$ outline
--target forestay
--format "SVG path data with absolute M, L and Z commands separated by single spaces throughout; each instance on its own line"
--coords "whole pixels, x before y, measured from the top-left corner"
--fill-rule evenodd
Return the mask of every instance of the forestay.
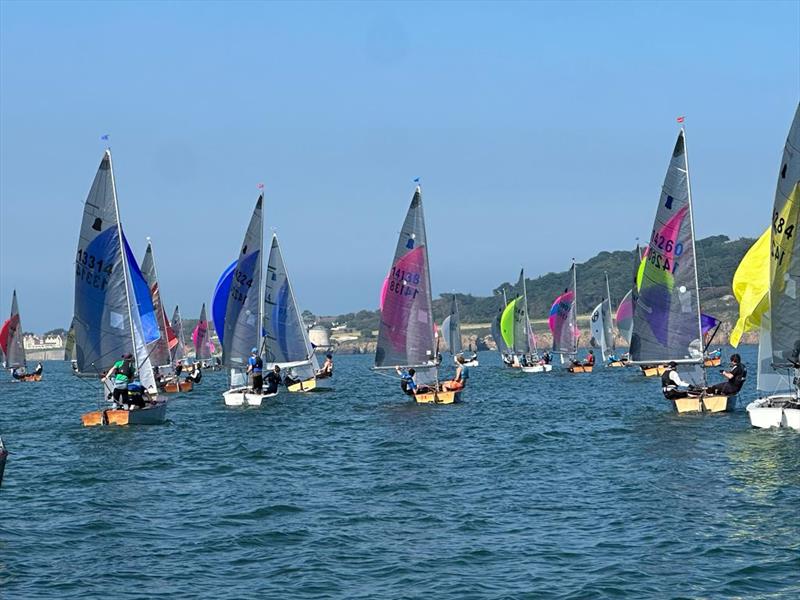
M 800 368 L 800 249 L 798 243 L 800 220 L 800 105 L 798 105 L 785 146 L 779 174 L 772 215 L 770 300 L 772 324 L 771 335 L 773 366 L 778 369 Z
M 391 267 L 382 287 L 380 307 L 381 316 L 375 362 L 376 368 L 391 368 L 395 366 L 416 367 L 418 383 L 431 383 L 436 377 L 436 352 L 432 311 L 428 253 L 420 186 L 417 186 L 400 233 Z M 423 365 L 430 368 L 421 369 Z
M 694 242 L 693 220 L 684 130 L 680 130 L 664 182 L 649 243 L 639 267 L 637 278 L 638 293 L 634 310 L 630 352 L 632 361 L 650 363 L 664 363 L 672 360 L 693 362 L 702 360 L 702 340 Z
M 269 367 L 276 364 L 284 368 L 291 364 L 294 377 L 305 380 L 314 376 L 315 371 L 319 368 L 296 300 L 282 255 L 277 235 L 273 234 L 266 275 L 263 317 L 263 326 L 265 338 L 266 358 Z

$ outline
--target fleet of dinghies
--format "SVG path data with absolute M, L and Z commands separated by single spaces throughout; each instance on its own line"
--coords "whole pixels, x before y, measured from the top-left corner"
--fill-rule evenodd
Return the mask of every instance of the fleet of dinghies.
M 82 415 L 84 426 L 164 423 L 168 406 L 164 394 L 191 391 L 193 383 L 179 375 L 194 360 L 193 369 L 210 366 L 216 351 L 204 302 L 187 350 L 179 307 L 168 319 L 150 238 L 140 268 L 130 247 L 121 222 L 111 152 L 106 149 L 85 202 L 76 257 L 74 314 L 66 343 L 66 358 L 99 402 L 99 408 Z M 734 411 L 738 393 L 725 395 L 707 386 L 706 369 L 720 364 L 720 356 L 708 353 L 720 321 L 702 313 L 695 244 L 693 205 L 685 128 L 681 126 L 669 160 L 648 243 L 641 254 L 636 247 L 631 285 L 614 310 L 607 273 L 603 298 L 589 314 L 590 353 L 585 362 L 577 360 L 579 347 L 577 266 L 573 258 L 566 287 L 554 300 L 546 320 L 553 339 L 550 351 L 559 357 L 566 373 L 592 373 L 596 350 L 605 366 L 636 368 L 648 376 L 661 376 L 666 397 L 672 369 L 690 387 L 686 393 L 669 399 L 676 412 L 716 413 Z M 222 395 L 225 405 L 257 407 L 278 393 L 278 383 L 288 392 L 307 392 L 332 388 L 331 372 L 321 371 L 291 282 L 277 234 L 272 234 L 268 256 L 264 261 L 264 193 L 259 194 L 236 259 L 224 270 L 216 285 L 210 307 L 229 386 Z M 800 109 L 798 105 L 783 153 L 769 227 L 743 258 L 734 278 L 733 289 L 740 304 L 740 317 L 730 342 L 735 348 L 745 330 L 759 329 L 758 396 L 745 406 L 753 427 L 786 427 L 800 430 L 800 250 L 797 243 L 800 220 Z M 380 291 L 380 320 L 373 371 L 392 378 L 400 376 L 403 391 L 419 403 L 453 404 L 461 399 L 471 368 L 479 365 L 477 352 L 465 353 L 458 300 L 454 293 L 440 328 L 434 322 L 429 256 L 421 188 L 417 185 L 405 216 L 391 264 Z M 540 352 L 528 309 L 527 281 L 522 269 L 510 301 L 503 287 L 503 302 L 491 324 L 491 332 L 504 366 L 525 374 L 553 372 L 549 351 Z M 41 369 L 28 373 L 17 296 L 14 290 L 10 316 L 0 329 L 4 366 L 19 381 L 40 381 Z M 445 346 L 452 358 L 457 372 L 453 380 L 441 381 L 439 373 Z M 7 453 L 0 439 L 0 482 Z M 617 339 L 628 345 L 628 353 L 618 357 Z

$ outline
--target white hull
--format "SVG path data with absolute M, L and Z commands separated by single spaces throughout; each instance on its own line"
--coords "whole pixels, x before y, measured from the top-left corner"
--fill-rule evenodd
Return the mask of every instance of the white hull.
M 800 408 L 795 408 L 798 404 L 798 399 L 791 396 L 774 396 L 756 400 L 747 405 L 746 409 L 753 427 L 766 429 L 786 427 L 800 431 Z M 790 406 L 786 405 L 793 402 Z
M 251 391 L 247 388 L 237 388 L 226 391 L 223 395 L 226 406 L 244 406 L 259 407 L 264 399 L 271 398 L 277 395 L 277 393 L 267 394 L 258 394 Z
M 471 367 L 476 367 L 480 364 L 478 360 L 474 359 L 475 360 L 471 360 L 464 363 L 464 366 Z
M 525 373 L 535 373 L 550 372 L 553 368 L 551 364 L 545 364 L 541 365 L 536 365 L 524 367 L 521 367 L 521 371 Z

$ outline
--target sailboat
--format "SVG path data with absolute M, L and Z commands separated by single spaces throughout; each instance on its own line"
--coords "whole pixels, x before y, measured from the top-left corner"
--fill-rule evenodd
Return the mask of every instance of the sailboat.
M 16 381 L 41 381 L 41 374 L 27 373 L 27 364 L 23 340 L 23 334 L 17 300 L 16 289 L 12 295 L 12 301 L 10 317 L 5 321 L 0 329 L 0 344 L 4 357 L 4 368 L 9 369 Z
M 215 348 L 211 341 L 208 322 L 206 312 L 206 306 L 203 302 L 201 309 L 200 316 L 197 324 L 192 333 L 192 340 L 194 348 L 195 357 L 195 361 L 200 362 L 205 368 L 206 362 L 211 359 Z
M 148 243 L 142 263 L 142 273 L 149 287 L 159 329 L 159 338 L 151 344 L 150 353 L 150 361 L 156 371 L 157 384 L 163 393 L 176 393 L 180 391 L 191 391 L 192 387 L 191 382 L 181 382 L 179 377 L 174 373 L 172 355 L 178 343 L 175 331 L 168 320 L 159 285 L 153 249 L 151 241 L 148 237 Z
M 505 344 L 510 349 L 507 356 L 511 359 L 505 363 L 513 368 L 517 368 L 526 373 L 538 373 L 552 370 L 552 365 L 540 361 L 529 317 L 526 284 L 523 270 L 521 269 L 518 285 L 519 295 L 508 303 L 502 313 L 500 320 L 500 332 Z
M 223 274 L 217 286 L 214 303 L 214 313 L 215 325 L 222 344 L 223 364 L 229 371 L 230 388 L 222 395 L 227 406 L 260 406 L 263 400 L 276 394 L 255 393 L 248 385 L 246 369 L 252 348 L 256 348 L 260 357 L 264 352 L 264 338 L 262 334 L 261 293 L 263 239 L 262 194 L 258 198 L 245 235 L 238 258 Z
M 497 351 L 500 353 L 503 364 L 508 367 L 512 367 L 514 362 L 511 350 L 508 346 L 503 338 L 501 329 L 502 329 L 501 323 L 503 314 L 508 303 L 505 289 L 502 290 L 503 302 L 491 324 L 490 329 L 492 337 L 495 342 Z
M 448 348 L 455 361 L 455 357 L 461 354 L 463 357 L 463 348 L 461 334 L 459 310 L 456 295 L 452 294 L 449 313 L 442 323 L 441 330 L 443 338 L 446 340 Z M 469 358 L 465 357 L 464 365 L 470 367 L 479 367 L 479 363 L 476 352 Z
M 263 325 L 265 341 L 266 370 L 272 370 L 276 364 L 284 371 L 288 371 L 288 376 L 297 382 L 287 386 L 288 392 L 306 392 L 314 390 L 331 389 L 331 377 L 317 378 L 319 364 L 308 336 L 283 258 L 277 235 L 273 234 L 267 268 L 263 310 Z
M 770 275 L 768 293 L 769 308 L 762 317 L 759 349 L 758 388 L 760 392 L 768 394 L 747 405 L 747 411 L 752 425 L 759 428 L 784 427 L 800 430 L 800 244 L 798 240 L 800 233 L 800 105 L 798 105 L 785 146 L 775 195 L 770 232 Z
M 606 296 L 601 302 L 592 312 L 590 318 L 590 328 L 591 332 L 590 345 L 600 350 L 604 365 L 612 356 L 616 357 L 616 344 L 613 329 L 613 319 L 611 307 L 610 293 L 610 289 L 607 272 L 605 275 L 606 291 Z M 617 360 L 609 364 L 609 366 L 623 366 L 622 362 Z
M 381 313 L 374 369 L 378 371 L 413 368 L 416 373 L 415 378 L 419 391 L 413 395 L 417 403 L 435 403 L 450 404 L 460 399 L 460 391 L 447 391 L 440 387 L 438 377 L 438 357 L 434 327 L 427 241 L 420 186 L 417 185 L 402 227 L 391 266 L 382 286 L 380 306 Z
M 124 235 L 120 221 L 111 154 L 107 148 L 102 159 L 85 203 L 76 257 L 74 317 L 75 335 L 75 358 L 79 372 L 94 372 L 98 378 L 106 373 L 123 354 L 133 353 L 137 376 L 150 398 L 144 408 L 127 410 L 115 408 L 90 412 L 81 416 L 84 426 L 108 424 L 124 425 L 162 423 L 165 419 L 167 403 L 159 397 L 147 346 L 160 336 L 149 288 Z M 103 390 L 98 389 L 105 401 L 112 385 L 106 380 Z
M 569 357 L 571 365 L 566 370 L 571 373 L 590 373 L 593 369 L 593 365 L 580 364 L 575 360 L 577 355 L 580 332 L 577 326 L 577 288 L 576 265 L 573 258 L 571 269 L 572 278 L 571 286 L 565 289 L 564 293 L 558 296 L 553 303 L 550 310 L 548 324 L 553 337 L 553 353 L 561 355 L 562 364 L 565 356 Z
M 674 361 L 682 378 L 695 386 L 705 386 L 705 372 L 703 368 L 703 342 L 691 193 L 685 137 L 685 131 L 681 127 L 668 167 L 658 204 L 652 233 L 638 270 L 629 364 L 644 366 L 662 365 Z M 719 412 L 732 410 L 735 404 L 735 397 L 698 395 L 670 400 L 677 412 Z

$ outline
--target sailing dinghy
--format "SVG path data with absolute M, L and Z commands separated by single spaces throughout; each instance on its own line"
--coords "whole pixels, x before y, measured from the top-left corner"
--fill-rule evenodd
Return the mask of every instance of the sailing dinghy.
M 122 355 L 132 353 L 138 379 L 145 390 L 145 408 L 114 408 L 90 412 L 81 416 L 84 426 L 110 424 L 123 425 L 164 423 L 167 405 L 158 395 L 148 347 L 159 335 L 157 320 L 147 283 L 126 240 L 121 226 L 110 150 L 106 150 L 91 187 L 84 208 L 76 259 L 74 318 L 75 334 L 75 358 L 78 371 L 83 373 L 94 372 L 98 378 L 107 373 Z M 110 383 L 104 379 L 104 387 L 98 390 L 104 403 L 111 391 Z
M 223 394 L 225 405 L 230 406 L 260 406 L 264 399 L 275 396 L 277 392 L 269 394 L 255 392 L 248 384 L 247 366 L 252 348 L 257 348 L 259 356 L 263 355 L 264 339 L 262 335 L 261 298 L 263 239 L 262 195 L 258 196 L 237 260 L 223 274 L 217 286 L 214 303 L 215 324 L 222 346 L 224 366 L 229 370 L 230 389 Z
M 691 192 L 684 129 L 680 128 L 659 199 L 652 233 L 638 270 L 629 364 L 652 367 L 674 361 L 681 378 L 697 387 L 705 387 L 705 372 L 703 368 L 703 340 L 697 272 Z M 719 412 L 732 410 L 735 405 L 735 397 L 711 396 L 699 393 L 670 401 L 677 412 Z
M 378 372 L 399 369 L 414 369 L 416 373 L 414 377 L 419 390 L 412 395 L 417 403 L 435 403 L 450 404 L 459 400 L 461 391 L 446 390 L 440 383 L 438 377 L 439 364 L 434 327 L 427 241 L 420 186 L 417 186 L 403 224 L 390 270 L 383 283 L 381 294 L 380 309 L 381 314 L 374 369 Z
M 265 341 L 266 370 L 271 370 L 277 365 L 295 382 L 287 386 L 288 392 L 299 392 L 318 391 L 332 388 L 331 377 L 318 377 L 319 364 L 308 336 L 283 258 L 277 235 L 273 234 L 268 262 L 264 295 L 263 322 Z
M 590 329 L 591 333 L 590 344 L 592 347 L 600 350 L 603 362 L 609 366 L 624 366 L 619 360 L 607 363 L 610 358 L 616 356 L 616 344 L 613 331 L 613 320 L 611 306 L 609 281 L 607 273 L 605 274 L 606 288 L 606 296 L 601 302 L 592 312 L 590 318 Z
M 5 358 L 4 367 L 10 370 L 14 379 L 18 381 L 32 382 L 41 380 L 41 374 L 27 372 L 27 364 L 25 351 L 23 343 L 23 331 L 18 306 L 16 290 L 13 290 L 10 318 L 5 321 L 0 329 L 0 347 Z
M 500 332 L 505 344 L 509 349 L 507 355 L 510 359 L 506 364 L 513 368 L 518 368 L 525 373 L 538 373 L 552 371 L 552 365 L 540 360 L 528 313 L 528 305 L 526 283 L 523 269 L 521 269 L 518 285 L 519 295 L 507 304 L 500 318 Z
M 168 320 L 158 280 L 157 271 L 151 239 L 148 238 L 146 251 L 142 261 L 141 270 L 149 288 L 159 330 L 159 337 L 150 346 L 150 361 L 156 373 L 156 381 L 161 392 L 172 393 L 191 390 L 191 382 L 188 382 L 188 389 L 184 389 L 173 369 L 172 353 L 177 343 L 175 332 Z
M 580 332 L 577 326 L 577 288 L 576 265 L 573 258 L 571 269 L 572 278 L 571 285 L 565 289 L 564 293 L 557 297 L 551 306 L 548 323 L 553 339 L 553 345 L 552 350 L 554 354 L 560 354 L 562 364 L 565 356 L 569 358 L 571 364 L 566 370 L 571 373 L 591 373 L 594 365 L 579 363 L 576 359 L 577 355 Z
M 748 404 L 747 411 L 752 425 L 757 428 L 784 427 L 800 430 L 800 245 L 797 240 L 800 235 L 800 105 L 798 105 L 785 146 L 775 195 L 770 232 L 770 275 L 768 291 L 769 308 L 762 317 L 759 349 L 758 390 L 769 394 Z
M 442 323 L 441 329 L 442 335 L 455 362 L 458 355 L 462 355 L 465 360 L 464 365 L 470 367 L 476 367 L 480 365 L 476 353 L 473 353 L 471 357 L 464 357 L 463 352 L 460 323 L 460 318 L 457 300 L 453 293 L 450 305 L 450 310 L 449 314 Z
M 187 357 L 182 318 L 180 313 L 179 306 L 176 305 L 173 313 L 172 320 L 168 323 L 172 338 L 170 345 L 170 360 L 176 373 L 176 377 L 165 385 L 165 390 L 172 393 L 177 392 L 188 392 L 192 391 L 194 383 L 188 379 L 181 380 L 177 372 L 177 365 L 181 365 L 181 372 L 190 372 L 189 365 L 185 362 Z

